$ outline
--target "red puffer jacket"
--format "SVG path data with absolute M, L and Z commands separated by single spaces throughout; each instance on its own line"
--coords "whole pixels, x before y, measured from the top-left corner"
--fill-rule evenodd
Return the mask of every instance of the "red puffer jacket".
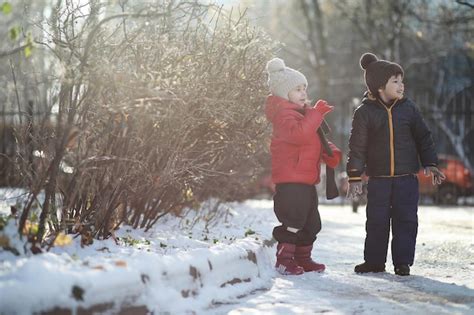
M 323 115 L 315 109 L 310 107 L 304 108 L 285 99 L 272 95 L 267 98 L 265 109 L 266 118 L 273 124 L 273 129 L 271 143 L 272 167 L 272 180 L 274 184 L 283 183 L 302 183 L 312 185 L 319 183 L 320 179 L 320 171 L 321 159 L 332 168 L 336 167 L 341 158 L 341 152 L 334 144 L 329 143 L 333 153 L 333 157 L 329 157 L 326 153 L 322 153 L 322 147 L 320 139 L 316 132 L 323 120 Z

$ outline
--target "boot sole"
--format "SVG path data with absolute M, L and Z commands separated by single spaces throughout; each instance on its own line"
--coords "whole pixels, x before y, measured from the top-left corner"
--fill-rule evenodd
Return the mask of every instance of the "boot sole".
M 318 270 L 304 270 L 305 273 L 310 272 L 314 272 L 321 273 L 325 271 L 325 269 L 322 269 Z
M 286 269 L 286 268 L 280 265 L 281 266 L 275 267 L 275 268 L 278 273 L 282 275 L 300 275 L 304 273 L 304 270 L 301 270 L 301 272 L 294 272 L 296 273 L 288 272 Z
M 371 273 L 379 273 L 386 272 L 385 268 L 384 270 L 378 270 L 362 271 L 353 271 L 358 274 Z
M 289 276 L 293 276 L 305 274 L 303 273 L 305 272 L 297 273 L 281 272 L 278 269 L 277 271 L 280 275 Z

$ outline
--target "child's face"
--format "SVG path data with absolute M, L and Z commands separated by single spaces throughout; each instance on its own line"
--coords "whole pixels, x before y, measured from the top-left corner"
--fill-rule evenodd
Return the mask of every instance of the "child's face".
M 289 101 L 293 103 L 297 104 L 303 107 L 307 99 L 306 89 L 306 85 L 302 84 L 297 86 L 291 90 L 289 91 L 288 96 Z
M 390 77 L 385 87 L 386 88 L 379 89 L 380 97 L 381 95 L 382 100 L 386 101 L 390 101 L 403 98 L 404 91 L 403 77 L 400 73 L 399 75 Z

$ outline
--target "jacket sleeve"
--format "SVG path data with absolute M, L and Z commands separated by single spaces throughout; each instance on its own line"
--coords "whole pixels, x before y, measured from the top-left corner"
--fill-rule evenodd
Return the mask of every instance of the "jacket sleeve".
M 332 143 L 328 141 L 328 143 L 333 153 L 333 156 L 329 156 L 327 153 L 323 152 L 322 154 L 322 158 L 325 164 L 331 168 L 336 168 L 339 163 L 341 159 L 342 155 L 341 151 L 337 146 Z
M 346 167 L 346 171 L 350 181 L 360 181 L 362 174 L 365 170 L 367 158 L 368 138 L 368 117 L 366 112 L 359 107 L 354 113 L 352 124 L 352 128 L 349 140 L 349 148 L 348 159 Z
M 286 142 L 297 145 L 307 144 L 316 135 L 316 131 L 322 123 L 323 117 L 319 112 L 314 109 L 310 108 L 306 110 L 305 116 L 294 110 L 282 110 L 275 119 L 274 126 L 274 136 L 275 136 Z
M 419 109 L 413 103 L 414 107 L 414 122 L 412 125 L 412 133 L 416 143 L 417 149 L 420 159 L 421 163 L 423 167 L 432 166 L 438 166 L 438 161 L 437 154 L 431 132 L 425 122 L 421 114 Z

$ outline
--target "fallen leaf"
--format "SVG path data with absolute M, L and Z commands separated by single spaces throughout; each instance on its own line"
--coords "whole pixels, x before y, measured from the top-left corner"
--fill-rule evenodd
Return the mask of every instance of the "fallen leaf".
M 126 261 L 120 260 L 119 260 L 115 262 L 115 265 L 119 267 L 126 267 L 127 265 Z
M 71 244 L 72 242 L 72 238 L 68 235 L 67 235 L 62 232 L 55 238 L 54 245 L 57 246 L 66 246 Z

